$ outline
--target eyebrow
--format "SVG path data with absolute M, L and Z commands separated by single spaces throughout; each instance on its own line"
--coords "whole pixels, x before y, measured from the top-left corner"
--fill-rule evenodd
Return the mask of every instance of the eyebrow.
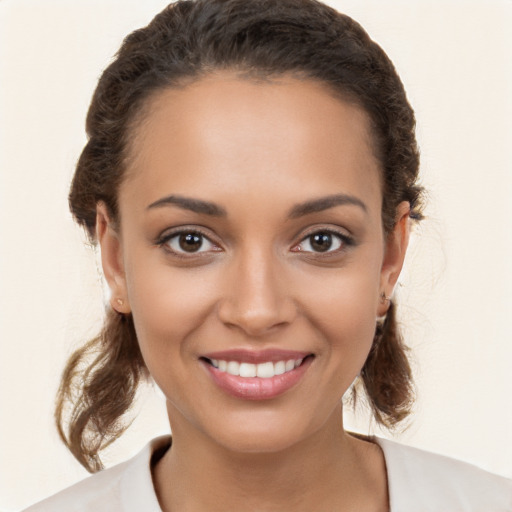
M 166 206 L 172 205 L 201 214 L 219 217 L 224 217 L 227 215 L 226 210 L 215 203 L 198 199 L 194 199 L 176 195 L 169 195 L 152 203 L 146 208 L 147 210 Z
M 348 205 L 359 206 L 366 214 L 367 210 L 366 204 L 357 197 L 344 194 L 335 194 L 311 200 L 296 205 L 289 211 L 288 218 L 296 218 L 310 214 L 320 212 L 337 206 Z M 198 199 L 194 199 L 176 195 L 169 195 L 150 204 L 146 210 L 172 205 L 201 214 L 219 217 L 226 217 L 227 213 L 225 209 L 215 203 Z
M 289 218 L 296 218 L 310 214 L 320 212 L 337 206 L 348 205 L 352 205 L 360 207 L 366 214 L 368 210 L 364 202 L 358 198 L 354 196 L 343 194 L 335 194 L 311 200 L 295 205 L 288 214 Z

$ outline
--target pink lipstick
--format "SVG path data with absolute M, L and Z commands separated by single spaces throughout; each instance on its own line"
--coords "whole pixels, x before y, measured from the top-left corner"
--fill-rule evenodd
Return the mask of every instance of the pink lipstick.
M 280 395 L 297 384 L 301 379 L 309 367 L 314 357 L 311 353 L 295 351 L 277 350 L 252 351 L 242 349 L 214 352 L 204 355 L 201 359 L 213 380 L 219 387 L 232 396 L 252 400 L 262 400 L 274 398 Z

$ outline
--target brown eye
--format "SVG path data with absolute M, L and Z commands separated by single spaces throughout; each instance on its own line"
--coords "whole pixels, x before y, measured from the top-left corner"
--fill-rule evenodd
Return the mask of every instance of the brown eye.
M 199 232 L 189 231 L 182 231 L 166 237 L 161 243 L 162 245 L 166 245 L 171 252 L 182 255 L 187 254 L 191 255 L 219 250 L 219 248 L 209 240 L 206 236 Z
M 301 241 L 299 245 L 295 247 L 295 250 L 302 252 L 317 253 L 322 253 L 335 252 L 342 249 L 346 246 L 352 245 L 352 241 L 348 236 L 333 232 L 327 231 L 318 231 L 307 236 Z
M 311 247 L 314 251 L 321 252 L 325 252 L 329 250 L 332 246 L 333 241 L 332 239 L 332 235 L 328 233 L 318 233 L 310 236 L 310 243 Z
M 203 239 L 202 235 L 197 234 L 193 233 L 183 234 L 179 235 L 179 245 L 182 250 L 186 252 L 195 252 L 199 250 L 203 244 Z

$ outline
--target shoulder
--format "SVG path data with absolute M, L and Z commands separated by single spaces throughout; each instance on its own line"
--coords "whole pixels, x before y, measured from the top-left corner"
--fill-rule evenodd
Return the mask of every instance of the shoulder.
M 440 510 L 453 510 L 459 512 L 512 512 L 512 480 L 490 473 L 470 464 L 422 450 L 382 439 L 375 439 L 384 452 L 388 475 L 388 484 L 392 512 L 408 512 L 412 510 L 420 512 L 436 512 Z
M 154 453 L 169 444 L 169 437 L 162 437 L 154 440 L 150 443 L 135 457 L 113 467 L 99 472 L 72 486 L 28 508 L 23 512 L 110 512 L 114 510 L 121 512 L 133 512 L 143 510 L 149 512 L 161 512 L 152 482 L 151 469 L 151 459 Z

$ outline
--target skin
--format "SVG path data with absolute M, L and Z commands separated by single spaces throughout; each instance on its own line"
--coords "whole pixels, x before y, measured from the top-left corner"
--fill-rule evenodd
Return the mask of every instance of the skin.
M 127 174 L 119 192 L 120 227 L 116 230 L 103 204 L 98 204 L 97 229 L 105 274 L 112 291 L 112 306 L 122 313 L 132 313 L 143 357 L 152 376 L 165 395 L 174 444 L 153 469 L 155 486 L 163 511 L 237 510 L 246 511 L 383 511 L 388 509 L 385 461 L 378 445 L 354 438 L 343 430 L 341 398 L 362 368 L 372 343 L 376 318 L 385 314 L 388 304 L 379 297 L 391 294 L 403 264 L 408 238 L 408 203 L 399 204 L 395 230 L 387 236 L 382 229 L 380 167 L 373 153 L 367 118 L 362 110 L 335 97 L 322 84 L 287 77 L 259 83 L 223 71 L 184 87 L 157 93 L 133 135 Z M 275 348 L 304 351 L 315 356 L 300 382 L 281 395 L 267 400 L 248 400 L 231 396 L 216 385 L 200 359 L 203 353 L 238 348 L 256 350 Z M 333 194 L 347 195 L 363 204 L 340 204 L 298 216 L 289 216 L 297 205 Z M 170 195 L 214 202 L 225 215 L 201 214 L 168 202 L 149 206 Z M 190 233 L 198 230 L 206 236 L 198 253 L 182 251 L 175 229 Z M 334 232 L 331 249 L 320 253 L 311 243 L 311 232 Z

